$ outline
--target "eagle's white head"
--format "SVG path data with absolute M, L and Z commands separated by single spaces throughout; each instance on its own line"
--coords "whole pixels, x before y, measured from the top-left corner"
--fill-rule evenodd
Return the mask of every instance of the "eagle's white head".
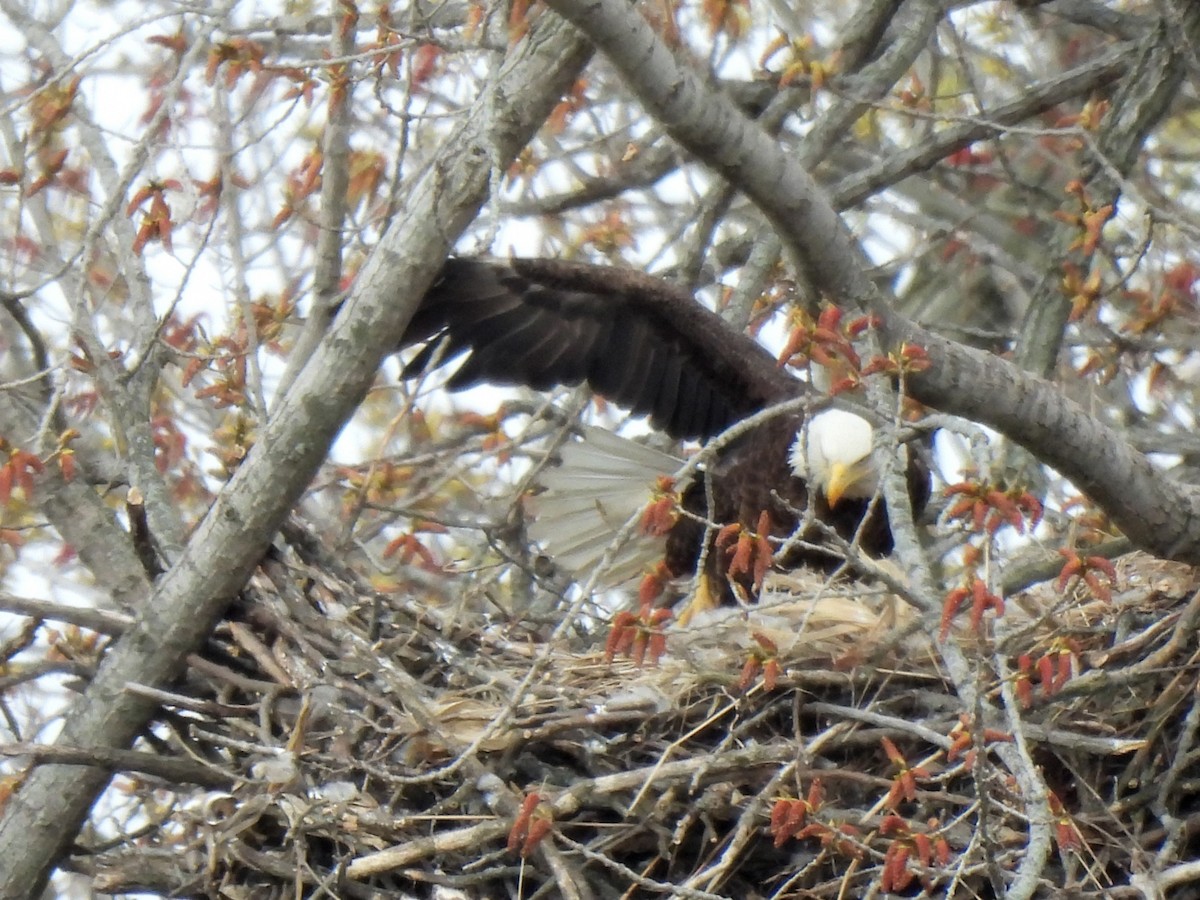
M 794 474 L 819 487 L 832 508 L 842 499 L 869 499 L 879 489 L 879 471 L 872 451 L 874 432 L 870 422 L 856 414 L 833 408 L 818 413 L 810 419 L 792 447 L 790 461 Z

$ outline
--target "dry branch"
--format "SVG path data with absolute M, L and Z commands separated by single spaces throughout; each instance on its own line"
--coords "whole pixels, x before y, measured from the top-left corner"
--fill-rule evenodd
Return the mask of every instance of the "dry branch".
M 777 577 L 770 600 L 748 614 L 724 609 L 670 636 L 668 654 L 657 668 L 604 663 L 598 647 L 544 644 L 523 625 L 485 612 L 445 608 L 431 595 L 406 592 L 378 596 L 303 528 L 292 525 L 278 551 L 256 573 L 238 606 L 172 695 L 163 695 L 154 746 L 102 758 L 126 773 L 115 782 L 128 800 L 154 804 L 165 818 L 149 836 L 130 823 L 128 839 L 78 849 L 66 862 L 112 892 L 151 888 L 215 896 L 224 884 L 255 888 L 260 898 L 284 898 L 326 883 L 334 896 L 365 897 L 381 891 L 420 895 L 431 884 L 460 888 L 470 897 L 529 896 L 569 878 L 576 896 L 857 897 L 879 889 L 897 845 L 911 849 L 907 871 L 937 894 L 952 882 L 987 896 L 993 877 L 1008 885 L 1029 850 L 1027 811 L 997 750 L 1014 735 L 978 731 L 920 632 L 894 640 L 914 614 L 895 598 L 860 584 L 828 585 L 805 573 Z M 1055 847 L 1034 896 L 1105 897 L 1136 878 L 1163 886 L 1194 884 L 1195 817 L 1188 813 L 1200 796 L 1190 772 L 1197 712 L 1189 687 L 1198 675 L 1191 616 L 1200 582 L 1190 568 L 1135 555 L 1121 559 L 1119 589 L 1111 602 L 1062 595 L 1046 584 L 1011 599 L 1006 628 L 1032 647 L 1077 646 L 1076 673 L 1057 694 L 1037 682 L 1019 716 L 1021 735 L 1053 793 Z M 516 811 L 496 811 L 495 795 L 539 794 L 552 830 L 524 859 L 505 849 Z M 762 632 L 779 639 L 783 673 L 778 688 L 737 687 L 744 658 Z M 772 831 L 775 805 L 808 795 L 817 781 L 820 795 L 802 830 Z M 950 638 L 977 660 L 1011 652 L 964 627 Z M 512 707 L 515 717 L 488 739 L 465 769 L 456 754 Z M 515 699 L 510 690 L 539 658 L 548 659 L 545 677 Z M 1005 684 L 983 665 L 978 689 L 993 702 Z M 915 775 L 907 793 L 889 744 Z M 919 834 L 945 850 L 921 862 Z M 1142 852 L 1156 853 L 1158 877 L 1144 871 Z M 236 686 L 218 674 L 231 664 L 243 678 Z M 254 634 L 261 652 L 245 654 L 244 632 Z M 178 782 L 167 795 L 157 774 Z
M 124 748 L 141 732 L 157 705 L 127 687 L 134 683 L 157 687 L 168 684 L 243 585 L 290 508 L 310 482 L 335 435 L 365 393 L 384 354 L 392 348 L 388 335 L 400 334 L 411 310 L 395 302 L 395 283 L 413 285 L 412 301 L 431 280 L 453 241 L 475 215 L 486 195 L 491 167 L 480 162 L 511 158 L 527 141 L 587 59 L 584 43 L 558 20 L 548 20 L 512 54 L 478 102 L 478 110 L 455 131 L 430 169 L 412 186 L 405 215 L 397 218 L 359 278 L 359 290 L 301 373 L 254 448 L 137 615 L 135 625 L 107 655 L 96 677 L 71 711 L 58 744 L 76 748 Z M 9 863 L 0 869 L 0 897 L 21 900 L 36 895 L 83 822 L 95 798 L 108 780 L 106 771 L 44 765 L 33 772 L 5 807 L 0 823 L 0 841 Z
M 1136 545 L 1173 559 L 1200 562 L 1200 493 L 1158 472 L 1121 434 L 1064 396 L 1055 385 L 1026 373 L 1002 359 L 938 337 L 899 315 L 868 277 L 869 263 L 829 198 L 802 164 L 741 114 L 727 98 L 710 87 L 686 62 L 679 60 L 635 11 L 619 0 L 550 0 L 549 5 L 585 32 L 620 71 L 626 84 L 676 141 L 747 194 L 768 219 L 813 283 L 840 305 L 869 310 L 881 318 L 886 347 L 893 349 L 910 342 L 927 350 L 932 368 L 911 379 L 910 391 L 923 403 L 994 427 L 1061 472 L 1102 507 Z M 1189 63 L 1188 50 L 1200 35 L 1200 6 L 1180 4 L 1146 41 L 1158 36 L 1160 44 L 1143 50 L 1145 59 L 1165 58 L 1172 77 Z

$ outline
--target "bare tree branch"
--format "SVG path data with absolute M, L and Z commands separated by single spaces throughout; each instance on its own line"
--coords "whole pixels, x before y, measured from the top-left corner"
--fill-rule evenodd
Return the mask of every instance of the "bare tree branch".
M 1093 177 L 1084 180 L 1089 204 L 1094 208 L 1115 205 L 1122 193 L 1124 180 L 1134 163 L 1146 137 L 1160 121 L 1174 98 L 1186 70 L 1186 60 L 1183 49 L 1175 40 L 1175 32 L 1168 21 L 1163 20 L 1145 34 L 1130 55 L 1126 71 L 1113 99 L 1113 113 L 1104 120 L 1094 148 Z M 1065 265 L 1072 260 L 1085 272 L 1090 263 L 1070 247 L 1059 247 L 1057 263 L 1046 267 L 1046 276 L 1029 306 L 1028 316 L 1022 326 L 1015 359 L 1018 365 L 1041 377 L 1051 377 L 1059 358 L 1071 308 L 1062 298 L 1061 281 Z M 1181 22 L 1193 40 L 1200 29 L 1193 16 L 1192 22 Z
M 911 379 L 911 391 L 919 401 L 994 427 L 1060 471 L 1103 508 L 1135 544 L 1176 560 L 1200 562 L 1200 494 L 1160 473 L 1117 432 L 1062 395 L 1051 383 L 1029 376 L 1006 361 L 942 339 L 896 314 L 867 276 L 869 265 L 827 196 L 803 167 L 746 119 L 727 99 L 712 90 L 685 64 L 681 63 L 632 9 L 615 0 L 550 0 L 550 6 L 580 27 L 614 63 L 646 107 L 679 143 L 746 192 L 770 220 L 814 283 L 842 305 L 870 310 L 879 316 L 888 348 L 911 342 L 926 348 L 933 368 Z M 1200 30 L 1200 9 L 1189 7 L 1181 16 L 1189 36 Z
M 413 189 L 404 213 L 394 222 L 361 275 L 358 290 L 302 371 L 260 439 L 191 537 L 178 561 L 161 579 L 130 630 L 107 656 L 88 690 L 71 711 L 56 746 L 78 749 L 127 747 L 157 706 L 127 688 L 131 682 L 160 687 L 172 678 L 244 584 L 285 515 L 308 484 L 332 440 L 367 389 L 383 356 L 393 349 L 394 340 L 458 234 L 469 224 L 485 197 L 493 157 L 511 158 L 533 134 L 588 58 L 587 44 L 561 21 L 548 17 L 524 37 Z M 46 765 L 31 773 L 5 808 L 0 829 L 6 864 L 0 872 L 0 899 L 24 900 L 39 893 L 56 861 L 69 844 L 109 776 L 105 770 Z M 397 299 L 396 284 L 408 285 L 411 291 Z
M 975 141 L 994 136 L 1006 126 L 1024 121 L 1071 98 L 1084 96 L 1126 75 L 1129 69 L 1129 48 L 1125 46 L 1031 87 L 1012 100 L 967 121 L 941 129 L 910 150 L 886 156 L 873 165 L 846 177 L 831 189 L 836 207 L 843 209 L 857 205 L 869 196 L 914 174 L 926 170 L 955 151 Z
M 347 190 L 349 186 L 350 144 L 352 117 L 353 81 L 344 67 L 337 69 L 338 88 L 341 98 L 333 107 L 324 134 L 320 228 L 316 254 L 316 267 L 313 279 L 312 303 L 304 328 L 277 389 L 281 396 L 289 389 L 298 371 L 328 328 L 336 307 L 336 299 L 342 272 L 343 228 L 347 211 Z M 331 21 L 334 54 L 340 57 L 349 55 L 353 46 L 353 34 L 336 18 Z
M 36 498 L 39 510 L 90 570 L 114 607 L 121 610 L 135 609 L 150 591 L 148 578 L 126 534 L 114 520 L 111 512 L 89 478 L 86 462 L 78 477 L 68 481 L 53 466 L 45 472 Z M 19 391 L 0 392 L 0 432 L 14 440 L 23 441 L 35 435 L 40 423 L 33 406 Z

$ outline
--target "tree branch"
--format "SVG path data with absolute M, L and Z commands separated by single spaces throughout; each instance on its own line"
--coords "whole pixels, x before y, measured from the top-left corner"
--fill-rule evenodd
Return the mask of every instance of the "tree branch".
M 725 97 L 711 90 L 690 67 L 676 59 L 635 10 L 619 0 L 547 0 L 550 6 L 580 27 L 609 58 L 652 115 L 667 128 L 674 139 L 745 192 L 770 220 L 811 281 L 842 306 L 872 310 L 881 320 L 885 346 L 894 348 L 907 341 L 926 348 L 934 367 L 911 380 L 910 391 L 920 402 L 990 425 L 1040 457 L 1091 496 L 1135 544 L 1174 559 L 1200 563 L 1200 495 L 1158 471 L 1115 430 L 1091 416 L 1046 381 L 1028 375 L 1006 361 L 939 338 L 897 314 L 868 278 L 869 263 L 826 195 L 800 163 L 747 120 Z M 1196 43 L 1200 10 L 1184 13 L 1189 36 Z
M 1127 59 L 1125 76 L 1113 100 L 1112 110 L 1103 121 L 1091 162 L 1092 176 L 1085 179 L 1089 205 L 1095 208 L 1116 204 L 1122 192 L 1122 185 L 1151 129 L 1159 123 L 1176 94 L 1187 67 L 1187 61 L 1172 46 L 1168 23 L 1164 21 L 1148 31 Z M 1045 275 L 1029 306 L 1015 354 L 1017 364 L 1038 376 L 1051 377 L 1057 364 L 1068 324 L 1071 305 L 1063 300 L 1061 282 L 1064 267 L 1071 262 L 1084 272 L 1098 263 L 1066 245 L 1075 239 L 1075 234 L 1068 230 L 1057 249 L 1054 261 L 1045 266 Z M 1191 32 L 1194 38 L 1200 29 L 1193 5 Z
M 327 448 L 368 388 L 382 357 L 394 349 L 394 342 L 451 245 L 476 214 L 486 195 L 492 159 L 511 159 L 536 130 L 585 63 L 590 51 L 579 35 L 555 17 L 544 17 L 516 47 L 410 192 L 404 214 L 396 218 L 360 276 L 358 288 L 300 374 L 261 437 L 191 537 L 177 562 L 160 580 L 133 627 L 108 654 L 90 687 L 70 711 L 56 746 L 81 749 L 127 747 L 155 711 L 155 702 L 127 689 L 131 683 L 162 687 L 181 670 L 188 655 L 205 637 L 254 568 L 280 524 L 324 459 Z M 22 900 L 40 893 L 56 860 L 65 851 L 109 777 L 105 770 L 47 764 L 31 773 L 5 808 L 0 824 L 0 899 Z

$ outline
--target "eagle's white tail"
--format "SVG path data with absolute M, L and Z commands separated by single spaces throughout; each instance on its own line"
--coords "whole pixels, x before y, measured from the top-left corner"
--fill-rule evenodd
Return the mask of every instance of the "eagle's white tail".
M 547 469 L 539 479 L 545 490 L 531 501 L 532 520 L 528 533 L 560 567 L 582 582 L 590 578 L 620 530 L 651 501 L 658 477 L 673 475 L 683 464 L 682 460 L 596 427 L 584 427 L 582 439 L 569 442 L 560 449 L 562 464 Z M 652 537 L 636 529 L 627 542 L 616 551 L 608 567 L 593 582 L 599 588 L 614 588 L 638 578 L 663 558 L 665 537 Z

